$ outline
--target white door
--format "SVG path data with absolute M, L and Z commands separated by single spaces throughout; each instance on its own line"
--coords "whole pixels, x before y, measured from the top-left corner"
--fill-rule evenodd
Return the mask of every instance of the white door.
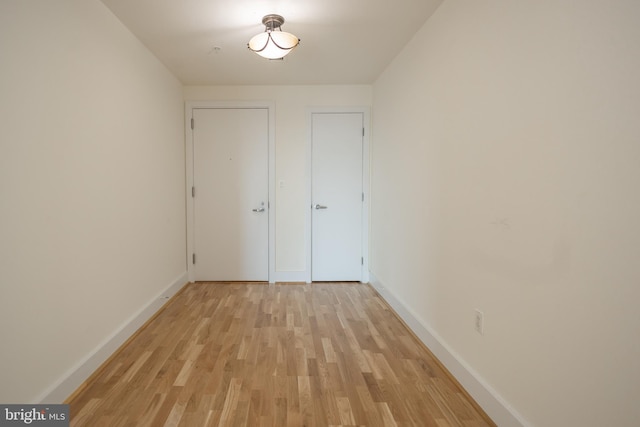
M 194 227 L 195 281 L 268 281 L 268 249 L 269 227 L 268 214 L 268 109 L 252 108 L 211 108 L 193 110 L 194 127 L 193 132 Z
M 362 276 L 363 168 L 363 128 L 364 118 L 362 113 L 312 113 L 311 130 L 311 184 L 312 258 L 311 273 L 312 281 L 360 281 Z

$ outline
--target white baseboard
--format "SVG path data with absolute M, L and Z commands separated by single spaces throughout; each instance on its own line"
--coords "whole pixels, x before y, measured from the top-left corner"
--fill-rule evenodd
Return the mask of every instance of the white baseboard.
M 411 329 L 414 333 L 432 352 L 499 427 L 532 427 L 528 423 L 457 354 L 453 351 L 439 335 L 416 317 L 410 308 L 398 298 L 370 272 L 370 283 Z
M 293 282 L 312 283 L 311 275 L 311 271 L 275 271 L 275 280 L 272 281 L 272 283 L 285 282 Z M 364 283 L 369 283 L 369 275 L 368 271 L 363 271 L 363 274 L 361 282 Z
M 275 278 L 274 282 L 307 282 L 307 275 L 305 271 L 275 271 Z
M 131 336 L 149 319 L 174 295 L 189 281 L 186 270 L 168 286 L 135 314 L 123 323 L 121 327 L 99 344 L 96 349 L 63 375 L 58 381 L 33 401 L 40 403 L 61 403 L 67 398 Z

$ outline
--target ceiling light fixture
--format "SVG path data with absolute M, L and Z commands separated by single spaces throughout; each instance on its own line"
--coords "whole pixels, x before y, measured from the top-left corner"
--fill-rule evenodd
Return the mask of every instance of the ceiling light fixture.
M 262 22 L 266 27 L 264 32 L 252 37 L 248 44 L 248 48 L 252 51 L 265 58 L 270 59 L 281 59 L 294 49 L 301 42 L 296 35 L 281 31 L 281 25 L 285 22 L 282 16 L 274 14 L 270 14 L 263 17 Z

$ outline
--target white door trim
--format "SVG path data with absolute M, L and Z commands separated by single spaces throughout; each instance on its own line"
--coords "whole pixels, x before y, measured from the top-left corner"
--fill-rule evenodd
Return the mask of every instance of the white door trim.
M 363 125 L 365 130 L 363 138 L 363 158 L 362 179 L 364 196 L 363 209 L 362 232 L 362 251 L 363 261 L 361 277 L 361 282 L 365 283 L 369 282 L 369 236 L 370 162 L 370 108 L 365 106 L 356 106 L 354 107 L 308 107 L 307 110 L 306 178 L 306 195 L 305 199 L 306 205 L 305 234 L 306 265 L 305 272 L 306 282 L 311 284 L 312 278 L 312 213 L 311 209 L 312 201 L 312 178 L 311 174 L 312 164 L 312 115 L 316 113 L 363 113 Z
M 269 270 L 268 275 L 270 284 L 275 281 L 275 103 L 266 101 L 258 102 L 194 101 L 186 101 L 185 106 L 185 142 L 186 164 L 186 194 L 187 234 L 187 245 L 186 262 L 189 281 L 193 282 L 195 277 L 194 265 L 192 261 L 192 255 L 194 251 L 194 234 L 195 230 L 194 217 L 194 202 L 192 194 L 194 168 L 193 147 L 193 132 L 191 125 L 192 113 L 194 109 L 236 109 L 241 108 L 268 109 L 268 187 L 269 193 L 268 197 L 269 229 L 268 234 Z

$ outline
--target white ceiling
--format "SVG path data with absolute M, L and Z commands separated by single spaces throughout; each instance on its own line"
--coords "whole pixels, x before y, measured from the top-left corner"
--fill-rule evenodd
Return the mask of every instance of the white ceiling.
M 371 84 L 422 25 L 433 13 L 443 0 L 108 0 L 101 1 L 186 85 L 331 84 Z M 252 36 L 263 31 L 262 17 L 271 13 L 281 14 L 286 20 L 281 30 L 297 35 L 301 40 L 301 44 L 282 61 L 269 61 L 247 50 L 247 42 Z

